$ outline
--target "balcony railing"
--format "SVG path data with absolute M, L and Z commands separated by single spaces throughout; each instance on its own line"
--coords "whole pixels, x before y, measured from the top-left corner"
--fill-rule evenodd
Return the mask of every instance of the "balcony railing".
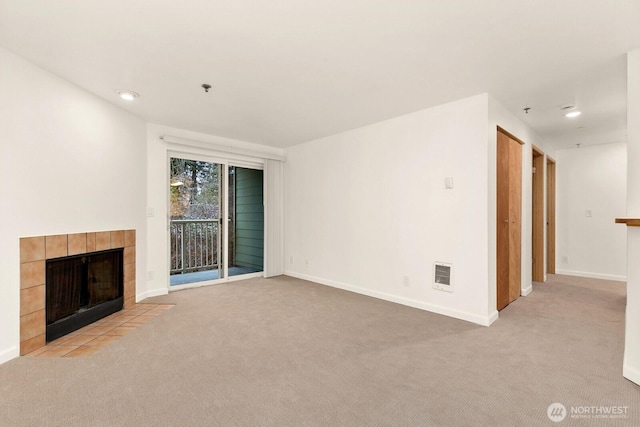
M 218 219 L 207 219 L 203 220 L 170 220 L 171 252 L 171 274 L 179 274 L 183 273 L 217 269 L 221 269 L 221 241 L 219 233 L 220 228 Z

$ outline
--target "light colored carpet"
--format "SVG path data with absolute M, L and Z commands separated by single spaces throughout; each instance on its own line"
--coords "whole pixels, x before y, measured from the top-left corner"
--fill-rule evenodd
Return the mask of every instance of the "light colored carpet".
M 640 387 L 621 377 L 626 286 L 622 283 L 553 275 L 546 284 L 535 284 L 532 295 L 519 299 L 501 312 L 500 319 L 489 328 L 283 276 L 271 279 L 256 279 L 177 292 L 146 302 L 173 303 L 177 306 L 88 358 L 19 358 L 0 366 L 0 426 L 423 426 L 638 425 L 640 421 Z M 567 419 L 556 425 L 547 418 L 547 407 L 556 401 L 571 406 L 628 406 L 627 419 Z

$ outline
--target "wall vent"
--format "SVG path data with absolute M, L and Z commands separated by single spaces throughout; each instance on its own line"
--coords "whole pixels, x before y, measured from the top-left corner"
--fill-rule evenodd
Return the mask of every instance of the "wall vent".
M 449 292 L 453 292 L 452 264 L 448 263 L 440 262 L 434 262 L 434 277 L 433 288 L 436 289 Z

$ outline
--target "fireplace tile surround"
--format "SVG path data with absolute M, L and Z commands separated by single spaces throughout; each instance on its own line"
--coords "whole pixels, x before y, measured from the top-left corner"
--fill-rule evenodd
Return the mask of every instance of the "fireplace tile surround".
M 45 284 L 46 274 L 46 260 L 65 256 L 76 255 L 105 250 L 123 248 L 124 286 L 124 308 L 130 308 L 135 306 L 136 285 L 135 268 L 136 234 L 135 230 L 115 230 L 94 232 L 41 236 L 20 238 L 20 354 L 24 355 L 45 346 L 46 320 L 45 312 L 46 296 Z

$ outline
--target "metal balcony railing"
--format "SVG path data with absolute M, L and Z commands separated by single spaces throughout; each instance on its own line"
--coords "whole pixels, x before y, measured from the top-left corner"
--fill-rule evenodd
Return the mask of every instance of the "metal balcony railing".
M 170 220 L 171 252 L 171 274 L 180 274 L 184 273 L 216 269 L 220 269 L 222 264 L 219 219 L 206 219 L 202 220 Z

